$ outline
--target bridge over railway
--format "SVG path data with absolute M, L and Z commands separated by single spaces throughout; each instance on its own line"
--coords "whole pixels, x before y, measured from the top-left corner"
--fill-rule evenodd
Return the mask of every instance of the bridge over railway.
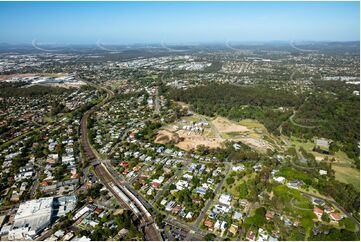
M 86 160 L 94 167 L 95 173 L 98 178 L 101 182 L 115 197 L 120 203 L 131 210 L 135 217 L 139 219 L 141 223 L 140 228 L 144 230 L 146 240 L 157 241 L 161 241 L 162 237 L 151 215 L 140 199 L 139 200 L 140 195 L 133 190 L 130 190 L 128 185 L 125 181 L 121 182 L 115 177 L 111 173 L 108 168 L 100 158 L 96 150 L 94 150 L 89 141 L 88 136 L 88 129 L 87 124 L 90 114 L 110 100 L 115 95 L 112 91 L 105 88 L 98 87 L 93 84 L 91 85 L 101 89 L 107 92 L 107 97 L 101 102 L 85 112 L 81 120 L 81 142 Z

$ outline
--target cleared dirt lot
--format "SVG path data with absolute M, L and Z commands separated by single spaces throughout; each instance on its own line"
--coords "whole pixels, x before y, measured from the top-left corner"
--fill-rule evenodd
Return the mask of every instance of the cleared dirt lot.
M 225 118 L 221 117 L 218 117 L 211 121 L 211 122 L 220 133 L 225 133 L 242 132 L 246 132 L 251 130 L 246 127 L 247 126 L 240 125 L 229 120 Z
M 163 144 L 174 143 L 178 143 L 180 140 L 180 138 L 178 134 L 171 131 L 167 129 L 164 129 L 159 131 L 155 140 L 155 143 Z
M 10 79 L 14 77 L 28 77 L 35 76 L 35 74 L 11 74 L 9 75 L 0 75 L 0 81 L 4 81 Z
M 229 140 L 236 141 L 240 141 L 260 151 L 264 151 L 272 146 L 262 138 L 262 134 L 258 133 L 265 131 L 265 135 L 267 133 L 266 129 L 262 129 L 263 125 L 254 120 L 249 120 L 243 125 L 223 117 L 212 118 L 197 114 L 186 117 L 179 121 L 165 127 L 158 132 L 155 142 L 163 144 L 170 143 L 174 143 L 178 147 L 185 150 L 196 149 L 200 144 L 210 148 L 222 147 L 225 141 Z M 190 125 L 199 122 L 206 122 L 209 124 L 205 126 L 203 132 L 195 132 L 182 129 L 185 125 Z M 248 124 L 252 124 L 248 128 Z
M 198 145 L 203 145 L 207 147 L 214 148 L 221 147 L 223 142 L 224 142 L 224 139 L 220 138 L 214 138 L 206 137 L 202 135 L 193 133 L 188 135 L 189 132 L 182 130 L 181 130 L 176 133 L 181 137 L 181 140 L 176 146 L 180 148 L 185 150 L 196 149 Z

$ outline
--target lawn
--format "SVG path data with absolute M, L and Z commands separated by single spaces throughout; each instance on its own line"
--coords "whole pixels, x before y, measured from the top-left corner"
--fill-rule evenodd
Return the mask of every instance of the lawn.
M 252 173 L 247 175 L 241 176 L 239 179 L 238 175 L 233 176 L 233 177 L 235 180 L 235 182 L 233 184 L 229 185 L 225 182 L 222 188 L 222 192 L 224 192 L 232 194 L 235 199 L 245 198 L 243 197 L 239 197 L 240 193 L 240 186 L 241 184 L 246 182 L 246 181 L 255 177 L 255 173 Z
M 283 203 L 289 203 L 293 198 L 297 204 L 297 206 L 303 208 L 307 209 L 312 208 L 312 204 L 311 203 L 307 198 L 303 197 L 299 191 L 294 189 L 288 188 L 287 186 L 283 185 L 279 185 L 273 188 L 274 195 L 280 198 Z
M 335 176 L 338 181 L 351 184 L 355 186 L 359 191 L 360 187 L 360 171 L 354 168 L 348 167 L 344 167 L 332 165 L 332 169 L 335 170 Z

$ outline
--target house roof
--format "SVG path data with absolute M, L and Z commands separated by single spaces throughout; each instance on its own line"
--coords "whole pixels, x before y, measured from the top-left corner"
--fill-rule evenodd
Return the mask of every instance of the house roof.
M 173 213 L 177 214 L 181 209 L 182 207 L 179 205 L 178 205 L 172 209 L 172 213 Z
M 205 220 L 204 224 L 206 227 L 213 228 L 214 224 L 215 223 L 211 220 L 207 219 L 208 220 Z
M 266 219 L 269 220 L 273 219 L 273 213 L 271 211 L 267 211 L 267 213 L 265 215 Z
M 99 214 L 104 210 L 100 208 L 96 208 L 94 211 L 94 213 Z
M 232 224 L 229 229 L 229 232 L 233 233 L 231 234 L 236 234 L 238 230 L 238 226 L 233 224 Z
M 330 213 L 330 216 L 332 219 L 337 221 L 342 219 L 342 217 L 340 213 Z
M 323 214 L 323 210 L 317 207 L 316 206 L 313 210 L 313 212 L 317 215 L 318 214 L 322 215 Z
M 248 231 L 246 236 L 248 240 L 254 240 L 255 238 L 255 233 L 254 232 L 250 230 L 251 231 Z
M 152 182 L 152 187 L 157 188 L 159 188 L 160 184 L 161 183 L 156 182 Z

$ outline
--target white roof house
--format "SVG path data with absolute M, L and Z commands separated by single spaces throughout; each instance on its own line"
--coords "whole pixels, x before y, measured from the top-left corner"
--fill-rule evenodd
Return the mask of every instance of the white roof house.
M 179 180 L 175 185 L 176 185 L 177 190 L 183 190 L 183 189 L 188 187 L 189 186 L 188 182 L 183 180 Z
M 232 171 L 238 171 L 236 172 L 243 171 L 245 170 L 245 167 L 242 163 L 241 165 L 235 166 L 232 167 Z
M 278 182 L 280 183 L 284 183 L 286 181 L 285 177 L 280 176 L 278 177 L 274 177 L 273 179 Z
M 322 175 L 327 175 L 327 171 L 325 170 L 319 170 L 319 174 Z
M 232 196 L 229 194 L 224 193 L 222 194 L 221 195 L 219 199 L 219 203 L 224 204 L 230 206 L 232 200 Z

